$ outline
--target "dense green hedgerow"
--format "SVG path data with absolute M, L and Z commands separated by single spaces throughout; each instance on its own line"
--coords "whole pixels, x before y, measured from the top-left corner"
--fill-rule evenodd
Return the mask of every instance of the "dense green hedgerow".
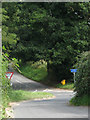
M 77 96 L 81 96 L 79 97 L 86 95 L 88 95 L 90 88 L 89 84 L 90 72 L 89 74 L 90 70 L 89 67 L 90 69 L 89 59 L 90 61 L 90 51 L 86 51 L 88 52 L 83 52 L 79 57 L 75 66 L 75 68 L 77 68 L 78 69 L 76 75 L 75 92 L 76 91 L 77 92 Z
M 82 106 L 80 105 L 86 106 L 90 106 L 90 97 L 88 95 L 84 95 L 80 97 L 77 96 L 73 97 L 70 101 L 71 105 L 74 104 L 72 105 L 78 106 Z
M 8 62 L 2 55 L 2 68 L 1 66 L 2 69 L 1 74 L 2 78 L 1 81 L 2 79 L 1 84 L 1 88 L 2 102 L 2 111 L 1 118 L 4 118 L 5 116 L 5 110 L 7 106 L 9 101 L 9 97 L 8 94 L 10 91 L 10 81 L 5 77 L 7 76 L 5 76 L 8 64 Z

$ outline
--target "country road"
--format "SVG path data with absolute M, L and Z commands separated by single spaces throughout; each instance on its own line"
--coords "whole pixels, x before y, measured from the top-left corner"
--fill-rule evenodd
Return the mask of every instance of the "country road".
M 50 88 L 37 82 L 31 80 L 16 72 L 14 72 L 14 75 L 12 80 L 11 81 L 14 89 L 18 89 L 19 90 L 20 89 L 25 90 L 36 91 L 34 90 L 38 91 L 37 90 L 41 91 L 47 88 Z
M 72 91 L 57 89 L 52 88 L 48 87 L 36 82 L 31 80 L 16 72 L 15 72 L 13 77 L 11 81 L 13 85 L 13 88 L 16 89 L 22 89 L 30 91 L 43 91 L 53 93 L 56 97 L 52 99 L 44 100 L 30 100 L 22 102 L 20 102 L 12 107 L 13 109 L 14 117 L 17 118 L 88 118 L 88 107 L 79 106 L 75 107 L 77 106 L 70 106 L 69 104 L 69 100 L 73 97 L 75 93 Z

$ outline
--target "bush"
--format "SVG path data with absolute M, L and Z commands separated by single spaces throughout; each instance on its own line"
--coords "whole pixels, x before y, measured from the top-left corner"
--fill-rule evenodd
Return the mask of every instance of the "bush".
M 87 95 L 83 95 L 82 97 L 78 97 L 78 96 L 73 97 L 70 101 L 71 105 L 74 104 L 72 105 L 79 106 L 81 105 L 86 106 L 90 106 L 90 97 Z
M 90 65 L 89 62 L 90 55 L 90 51 L 86 51 L 88 52 L 84 52 L 78 57 L 77 62 L 74 67 L 77 68 L 76 78 L 75 89 L 76 93 L 77 91 L 77 95 L 75 96 L 81 96 L 79 97 L 86 95 L 88 95 L 88 92 L 90 88 L 89 84 L 89 80 L 90 76 L 89 77 L 90 73 L 89 75 L 90 70 L 89 72 Z
M 1 87 L 0 85 L 1 89 L 0 93 L 1 91 L 1 96 L 0 97 L 3 99 L 1 100 L 2 106 L 2 111 L 1 118 L 5 118 L 6 117 L 5 114 L 5 110 L 8 105 L 9 100 L 9 96 L 8 95 L 11 89 L 10 86 L 10 82 L 6 77 L 5 75 L 7 70 L 8 65 L 8 61 L 2 56 L 2 64 L 0 68 L 1 69 L 3 70 L 0 70 L 1 72 L 1 78 L 2 76 L 1 82 Z
M 64 85 L 63 85 L 60 83 L 56 85 L 57 88 L 66 89 L 68 89 L 73 90 L 74 88 L 74 84 L 72 83 L 67 83 Z

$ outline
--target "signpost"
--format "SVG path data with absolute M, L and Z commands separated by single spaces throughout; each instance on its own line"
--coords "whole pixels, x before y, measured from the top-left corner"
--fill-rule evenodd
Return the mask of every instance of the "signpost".
M 12 72 L 6 72 L 6 79 L 7 77 L 10 81 L 14 73 Z M 11 87 L 12 85 L 11 80 L 10 82 Z
M 6 72 L 6 79 L 7 77 L 10 81 L 13 75 L 13 72 Z
M 77 71 L 77 69 L 71 69 L 71 71 L 74 75 L 74 84 L 75 82 L 75 74 Z

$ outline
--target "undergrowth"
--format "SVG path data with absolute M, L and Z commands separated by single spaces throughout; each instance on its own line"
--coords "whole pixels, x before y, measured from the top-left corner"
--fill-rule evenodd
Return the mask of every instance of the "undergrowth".
M 71 105 L 80 106 L 90 106 L 90 97 L 88 95 L 84 95 L 80 97 L 76 96 L 71 99 L 70 102 Z
M 74 88 L 74 83 L 67 83 L 64 85 L 63 85 L 60 83 L 56 85 L 57 88 L 66 89 L 68 89 L 73 90 Z
M 38 82 L 43 81 L 43 80 L 47 75 L 47 67 L 45 62 L 43 63 L 42 63 L 39 61 L 34 63 L 30 62 L 25 65 L 20 67 L 21 70 L 23 75 L 29 78 Z
M 18 102 L 24 100 L 30 100 L 40 98 L 38 99 L 45 98 L 53 97 L 53 94 L 45 92 L 33 92 L 21 90 L 12 90 L 9 94 L 9 102 Z

